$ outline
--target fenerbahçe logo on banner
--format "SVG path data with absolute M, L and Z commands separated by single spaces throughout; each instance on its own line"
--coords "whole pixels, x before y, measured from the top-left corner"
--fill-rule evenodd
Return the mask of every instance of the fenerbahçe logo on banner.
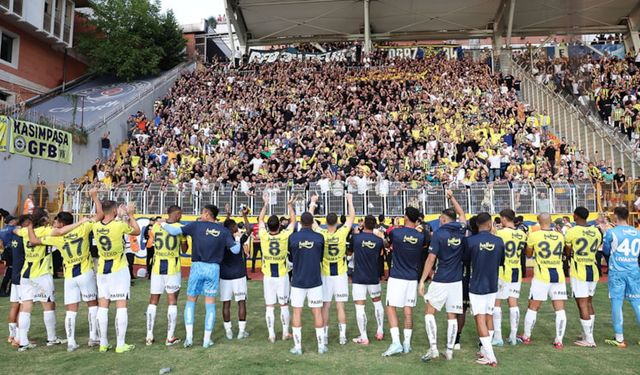
M 11 140 L 9 144 L 9 150 L 11 153 L 18 154 L 28 157 L 43 159 L 72 164 L 72 136 L 70 132 L 65 131 L 21 120 L 17 120 L 4 116 L 0 116 L 0 121 L 8 125 Z

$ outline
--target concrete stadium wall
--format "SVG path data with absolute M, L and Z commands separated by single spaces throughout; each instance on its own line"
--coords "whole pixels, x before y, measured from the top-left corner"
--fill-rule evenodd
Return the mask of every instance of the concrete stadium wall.
M 0 207 L 13 213 L 15 208 L 22 205 L 17 206 L 18 200 L 18 185 L 23 185 L 28 190 L 26 186 L 35 185 L 39 179 L 47 182 L 50 198 L 55 192 L 55 187 L 62 181 L 68 184 L 75 178 L 83 175 L 94 163 L 101 154 L 100 145 L 101 136 L 108 131 L 112 132 L 110 138 L 114 147 L 127 140 L 127 129 L 126 122 L 130 114 L 140 111 L 145 112 L 148 116 L 152 116 L 154 103 L 158 99 L 164 97 L 180 74 L 177 74 L 120 113 L 105 124 L 90 130 L 89 139 L 87 145 L 73 144 L 73 164 L 59 163 L 41 159 L 29 158 L 19 155 L 15 155 L 8 152 L 0 152 Z M 30 191 L 24 191 L 23 200 Z

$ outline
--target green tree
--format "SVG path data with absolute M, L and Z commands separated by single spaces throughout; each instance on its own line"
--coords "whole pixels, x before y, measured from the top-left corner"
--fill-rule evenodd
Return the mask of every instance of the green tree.
M 167 70 L 184 61 L 186 49 L 186 41 L 183 36 L 182 31 L 178 23 L 172 10 L 169 10 L 166 14 L 162 16 L 160 27 L 160 33 L 156 34 L 157 43 L 163 51 L 162 57 L 159 63 L 159 68 L 162 70 Z
M 182 59 L 185 42 L 183 38 L 179 40 L 174 36 L 181 31 L 173 15 L 163 16 L 160 12 L 160 4 L 159 0 L 152 2 L 148 0 L 97 0 L 92 2 L 93 15 L 88 18 L 87 27 L 88 31 L 80 36 L 78 45 L 81 52 L 87 56 L 90 62 L 91 69 L 94 73 L 112 75 L 125 80 L 131 80 L 140 76 L 157 74 L 163 69 L 172 64 L 176 64 Z M 171 34 L 170 40 L 162 40 L 166 33 Z M 169 45 L 176 42 L 180 45 Z M 164 62 L 161 69 L 160 61 Z

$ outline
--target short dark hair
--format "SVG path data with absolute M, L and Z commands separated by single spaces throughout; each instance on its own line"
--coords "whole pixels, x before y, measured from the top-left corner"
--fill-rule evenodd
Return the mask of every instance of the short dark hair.
M 504 209 L 499 212 L 499 216 L 502 218 L 504 218 L 511 222 L 514 222 L 515 224 L 516 218 L 515 212 L 511 209 L 507 209 L 509 208 L 505 209 Z
M 405 215 L 411 222 L 416 223 L 421 217 L 422 216 L 420 212 L 417 208 L 409 206 L 405 210 Z
M 618 218 L 622 220 L 627 220 L 629 216 L 629 212 L 627 208 L 623 207 L 616 207 L 614 210 L 614 215 Z
M 204 210 L 205 210 L 209 211 L 213 218 L 217 218 L 219 211 L 216 205 L 210 204 L 204 206 Z
M 168 207 L 167 212 L 169 214 L 171 214 L 175 212 L 180 211 L 182 210 L 180 206 L 174 205 L 172 205 Z M 161 217 L 156 217 L 155 220 L 159 219 Z
M 66 226 L 72 224 L 74 220 L 73 215 L 69 212 L 68 212 L 63 211 L 58 213 L 55 217 L 55 219 L 61 223 Z
M 278 231 L 278 230 L 280 227 L 280 221 L 277 215 L 272 215 L 268 218 L 267 223 L 267 227 L 269 231 L 274 232 Z
M 478 229 L 477 218 L 478 217 L 474 216 L 470 218 L 468 222 L 469 230 L 470 230 L 472 234 L 476 234 L 480 231 Z
M 366 215 L 364 219 L 364 228 L 368 230 L 372 230 L 375 228 L 376 224 L 376 220 L 374 216 L 372 215 Z
M 31 215 L 32 226 L 37 227 L 44 226 L 48 217 L 48 216 L 47 212 L 42 208 L 36 207 Z
M 25 222 L 31 220 L 31 216 L 29 215 L 22 215 L 18 217 L 17 224 L 19 226 L 23 226 Z
M 490 214 L 486 212 L 482 212 L 477 215 L 476 216 L 476 222 L 478 226 L 480 226 L 486 224 L 487 222 L 491 222 L 492 219 Z
M 578 206 L 574 211 L 574 215 L 584 220 L 586 220 L 588 217 L 590 213 L 588 209 L 582 206 Z
M 101 202 L 103 210 L 103 212 L 108 213 L 110 213 L 117 208 L 117 204 L 115 201 L 111 200 L 105 200 Z
M 313 224 L 314 220 L 313 215 L 309 212 L 304 212 L 301 216 L 301 224 L 306 227 L 311 227 Z
M 454 209 L 452 208 L 448 208 L 444 210 L 443 209 L 442 214 L 448 217 L 452 220 L 454 221 L 457 220 L 457 215 Z
M 334 213 L 328 213 L 326 217 L 326 221 L 327 225 L 333 225 L 337 224 L 338 218 L 336 214 Z
M 384 214 L 380 214 L 378 217 L 378 223 L 383 224 L 385 220 L 386 219 Z
M 226 219 L 223 224 L 225 228 L 230 229 L 235 225 L 237 225 L 237 223 L 232 219 Z

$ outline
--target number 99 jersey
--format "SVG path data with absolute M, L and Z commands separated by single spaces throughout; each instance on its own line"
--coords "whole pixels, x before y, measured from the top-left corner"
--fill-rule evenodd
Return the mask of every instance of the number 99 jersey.
M 533 248 L 536 266 L 534 268 L 534 278 L 546 283 L 565 283 L 565 277 L 563 267 L 562 256 L 564 248 L 564 237 L 561 233 L 550 230 L 540 230 L 529 234 L 527 245 Z
M 504 266 L 500 268 L 500 279 L 508 283 L 516 283 L 521 282 L 522 278 L 521 265 L 521 255 L 527 244 L 527 235 L 521 230 L 509 228 L 504 228 L 497 231 L 497 236 L 501 238 L 505 245 L 505 259 Z
M 602 236 L 599 230 L 593 226 L 582 226 L 578 225 L 567 230 L 566 237 L 567 245 L 571 247 L 572 251 L 571 270 L 571 277 L 581 281 L 596 282 L 599 278 L 598 271 L 596 265 L 596 254 L 602 242 Z
M 99 259 L 97 273 L 100 274 L 110 274 L 128 266 L 124 250 L 124 236 L 133 232 L 133 229 L 125 222 L 114 220 L 106 224 L 102 222 L 94 223 L 93 230 L 94 237 L 98 250 Z
M 270 234 L 268 230 L 262 225 L 259 229 L 259 236 L 262 255 L 262 264 L 261 269 L 264 276 L 271 277 L 282 277 L 287 275 L 288 240 L 293 231 L 287 230 L 283 230 L 277 234 Z

